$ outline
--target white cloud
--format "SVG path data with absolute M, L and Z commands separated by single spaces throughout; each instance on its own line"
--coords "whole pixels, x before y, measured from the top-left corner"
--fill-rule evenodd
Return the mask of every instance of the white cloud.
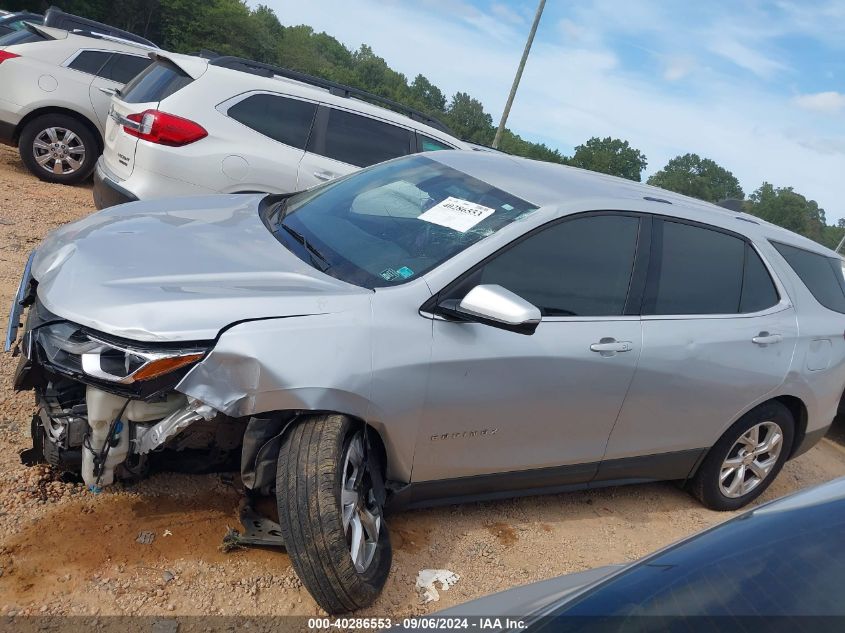
M 696 68 L 696 62 L 692 57 L 686 56 L 670 56 L 664 60 L 664 67 L 663 78 L 668 81 L 678 81 L 688 76 Z
M 752 72 L 760 77 L 769 78 L 779 71 L 786 70 L 787 66 L 734 39 L 726 38 L 715 39 L 710 44 L 708 49 L 738 66 Z
M 765 180 L 780 186 L 792 186 L 825 208 L 829 222 L 845 215 L 845 180 L 845 155 L 840 127 L 829 117 L 808 116 L 782 91 L 784 82 L 758 81 L 754 76 L 782 72 L 786 64 L 766 52 L 765 38 L 734 21 L 732 28 L 706 23 L 694 34 L 677 29 L 666 12 L 667 3 L 652 0 L 634 3 L 600 0 L 588 5 L 578 3 L 566 21 L 548 9 L 540 28 L 508 124 L 526 138 L 543 141 L 568 152 L 591 136 L 612 136 L 628 140 L 648 156 L 650 174 L 662 167 L 671 157 L 691 151 L 710 158 L 734 172 L 748 194 Z M 410 78 L 422 72 L 449 95 L 461 89 L 480 99 L 497 122 L 524 44 L 527 24 L 517 26 L 469 5 L 445 0 L 423 0 L 413 5 L 405 2 L 320 0 L 305 3 L 288 0 L 266 0 L 285 24 L 309 24 L 334 36 L 353 49 L 366 42 L 392 66 Z M 630 67 L 625 50 L 614 47 L 620 34 L 649 41 L 650 51 L 636 51 L 644 65 L 651 59 L 654 67 Z M 720 55 L 732 55 L 734 63 L 755 73 L 726 74 L 724 64 L 708 63 L 706 47 L 715 43 Z M 722 35 L 698 41 L 695 36 L 713 28 Z M 677 81 L 694 71 L 696 81 Z
M 845 109 L 845 94 L 833 91 L 828 91 L 819 93 L 800 95 L 794 98 L 796 105 L 807 110 L 828 114 L 836 114 Z

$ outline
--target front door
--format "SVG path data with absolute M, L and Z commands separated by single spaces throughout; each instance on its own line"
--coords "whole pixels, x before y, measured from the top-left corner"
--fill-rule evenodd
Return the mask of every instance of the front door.
M 526 335 L 475 323 L 435 320 L 427 396 L 413 470 L 413 481 L 431 481 L 510 472 L 493 483 L 497 490 L 537 488 L 587 481 L 593 477 L 633 376 L 641 350 L 641 323 L 636 314 L 627 317 L 639 235 L 648 231 L 648 219 L 633 214 L 595 213 L 567 218 L 541 227 L 495 254 L 442 292 L 440 299 L 460 299 L 477 284 L 499 284 L 540 308 L 543 319 L 533 334 Z

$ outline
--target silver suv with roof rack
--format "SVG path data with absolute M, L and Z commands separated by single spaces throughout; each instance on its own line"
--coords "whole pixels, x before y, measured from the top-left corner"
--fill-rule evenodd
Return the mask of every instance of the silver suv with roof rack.
M 33 174 L 45 181 L 67 184 L 77 183 L 90 176 L 104 145 L 103 136 L 112 94 L 152 62 L 147 53 L 156 49 L 148 41 L 121 30 L 50 9 L 46 22 L 62 23 L 75 31 L 27 23 L 22 29 L 0 37 L 0 130 L 0 142 L 18 147 L 22 161 Z
M 106 134 L 106 147 L 95 174 L 94 200 L 99 208 L 130 201 L 172 196 L 256 192 L 285 193 L 300 190 L 385 160 L 417 152 L 450 149 L 471 149 L 437 120 L 411 108 L 365 91 L 279 67 L 234 57 L 205 57 L 154 53 L 155 63 L 113 98 Z

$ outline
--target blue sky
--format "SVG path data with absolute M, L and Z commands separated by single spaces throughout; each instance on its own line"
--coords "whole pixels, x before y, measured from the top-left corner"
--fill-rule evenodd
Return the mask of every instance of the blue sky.
M 648 156 L 648 176 L 676 155 L 692 151 L 713 159 L 734 172 L 748 195 L 765 180 L 779 186 L 790 186 L 821 204 L 830 223 L 845 216 L 845 0 L 712 0 L 704 3 L 675 0 L 548 0 L 508 126 L 530 140 L 542 141 L 567 153 L 591 136 L 613 136 L 628 140 Z M 366 42 L 394 68 L 412 78 L 421 72 L 450 95 L 461 89 L 480 99 L 497 123 L 536 7 L 536 0 L 266 0 L 284 25 L 306 24 L 332 35 L 353 49 Z

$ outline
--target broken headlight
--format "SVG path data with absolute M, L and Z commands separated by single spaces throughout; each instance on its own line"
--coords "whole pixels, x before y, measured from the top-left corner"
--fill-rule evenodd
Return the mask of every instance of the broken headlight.
M 58 369 L 75 374 L 82 373 L 92 378 L 115 383 L 127 384 L 152 379 L 191 364 L 201 359 L 205 352 L 199 349 L 177 350 L 151 350 L 106 340 L 73 323 L 63 321 L 40 327 L 33 333 L 47 361 Z

